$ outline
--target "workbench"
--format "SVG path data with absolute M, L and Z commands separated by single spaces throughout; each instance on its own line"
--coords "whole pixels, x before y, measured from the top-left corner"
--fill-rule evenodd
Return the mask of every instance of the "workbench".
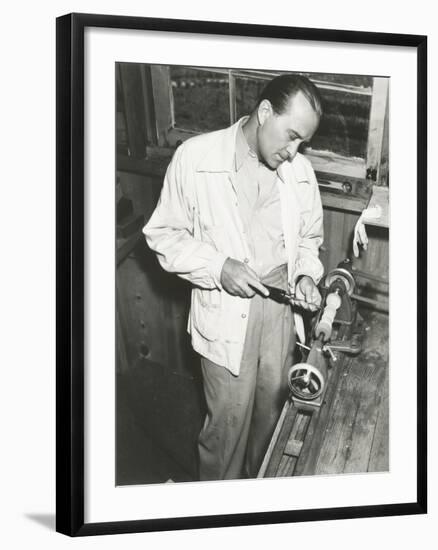
M 317 424 L 306 433 L 306 417 L 296 418 L 292 421 L 288 412 L 289 403 L 286 402 L 257 477 L 280 477 L 292 475 L 314 475 L 389 471 L 389 417 L 388 386 L 389 381 L 388 362 L 388 315 L 364 309 L 361 313 L 364 334 L 362 351 L 357 357 L 345 357 L 335 386 L 327 389 L 327 406 L 321 409 Z M 304 443 L 307 447 L 306 459 L 299 462 L 300 453 L 304 448 Z

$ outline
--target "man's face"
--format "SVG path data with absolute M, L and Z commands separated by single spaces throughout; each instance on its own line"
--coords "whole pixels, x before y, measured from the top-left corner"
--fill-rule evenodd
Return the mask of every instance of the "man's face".
M 309 102 L 302 92 L 298 92 L 295 96 L 290 99 L 287 107 L 283 114 L 278 115 L 273 111 L 271 103 L 267 100 L 262 101 L 258 111 L 259 125 L 257 129 L 257 145 L 259 158 L 272 169 L 276 169 L 285 160 L 292 161 L 302 143 L 311 139 L 319 124 L 319 116 L 313 109 Z

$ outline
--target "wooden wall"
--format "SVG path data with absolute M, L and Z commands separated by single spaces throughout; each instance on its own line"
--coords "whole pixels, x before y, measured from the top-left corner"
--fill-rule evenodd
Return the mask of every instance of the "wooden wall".
M 191 349 L 188 335 L 186 331 L 190 292 L 189 284 L 176 276 L 166 273 L 160 266 L 154 253 L 149 250 L 142 235 L 137 244 L 129 256 L 117 268 L 117 305 L 119 313 L 119 319 L 117 339 L 120 340 L 118 367 L 119 372 L 134 366 L 141 358 L 185 376 L 192 376 L 194 366 L 194 355 Z M 158 199 L 162 183 L 162 178 L 147 177 L 121 171 L 119 175 L 124 195 L 134 202 L 136 213 L 145 215 L 145 222 L 149 219 Z
M 369 240 L 367 251 L 361 250 L 359 259 L 353 256 L 352 247 L 353 233 L 356 222 L 359 218 L 359 214 L 328 208 L 324 208 L 324 243 L 319 253 L 326 272 L 332 269 L 347 256 L 353 259 L 353 266 L 357 269 L 373 276 L 389 280 L 389 231 L 383 228 L 373 227 L 367 227 L 367 233 Z M 383 310 L 387 309 L 388 303 L 388 286 L 379 282 L 357 276 L 357 282 L 361 294 L 365 297 L 379 300 Z

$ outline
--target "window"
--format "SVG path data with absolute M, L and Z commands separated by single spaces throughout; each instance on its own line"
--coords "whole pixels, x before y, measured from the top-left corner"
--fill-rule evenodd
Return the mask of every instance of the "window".
M 170 67 L 170 75 L 173 98 L 174 124 L 177 128 L 198 132 L 205 132 L 230 126 L 229 89 L 229 74 L 181 67 Z
M 236 107 L 237 119 L 241 118 L 241 117 L 250 113 L 256 104 L 260 95 L 267 83 L 267 79 L 263 78 L 258 79 L 249 77 L 237 76 L 235 79 L 236 101 Z
M 318 151 L 328 151 L 342 156 L 366 159 L 372 92 L 372 78 L 365 76 L 301 73 L 305 76 L 309 77 L 319 88 L 323 101 L 323 113 L 318 130 L 311 144 L 312 149 Z
M 369 138 L 371 134 L 372 110 L 375 80 L 385 80 L 361 75 L 349 75 L 314 73 L 298 73 L 308 77 L 318 86 L 323 99 L 323 114 L 318 131 L 312 141 L 304 152 L 311 160 L 315 169 L 319 171 L 364 178 L 367 173 L 367 162 L 369 154 Z M 169 69 L 171 90 L 173 135 L 170 136 L 169 144 L 173 145 L 191 135 L 225 127 L 252 111 L 266 83 L 281 72 L 172 66 Z M 383 121 L 386 102 L 381 102 L 380 111 L 376 112 L 379 126 L 383 128 Z

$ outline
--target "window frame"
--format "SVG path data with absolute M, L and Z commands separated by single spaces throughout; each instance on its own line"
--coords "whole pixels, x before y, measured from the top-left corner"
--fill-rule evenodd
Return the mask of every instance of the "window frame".
M 308 157 L 316 171 L 360 178 L 369 179 L 375 182 L 380 182 L 380 171 L 381 157 L 383 148 L 385 117 L 387 118 L 387 101 L 389 86 L 389 79 L 385 77 L 371 77 L 373 81 L 371 87 L 367 88 L 315 79 L 310 80 L 321 89 L 327 89 L 371 97 L 366 159 L 362 159 L 346 156 L 333 152 L 314 150 L 306 151 L 304 156 Z M 226 69 L 206 67 L 187 66 L 188 69 L 210 72 L 228 76 L 229 82 L 229 96 L 230 124 L 237 122 L 237 107 L 236 78 L 248 78 L 267 81 L 282 73 L 278 71 L 266 71 L 246 69 Z M 172 146 L 202 132 L 177 126 L 175 118 L 173 92 L 171 83 L 170 70 L 171 66 L 166 66 L 168 73 L 168 90 L 171 117 L 169 121 L 170 125 L 166 137 L 166 144 Z

